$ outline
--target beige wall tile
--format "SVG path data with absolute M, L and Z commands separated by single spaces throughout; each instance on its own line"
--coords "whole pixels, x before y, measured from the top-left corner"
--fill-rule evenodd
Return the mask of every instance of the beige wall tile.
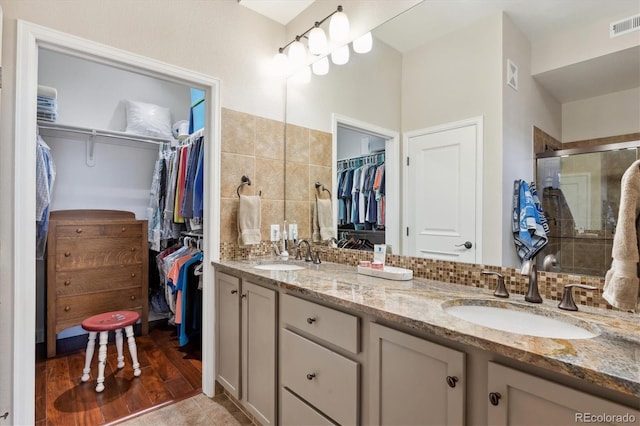
M 261 237 L 263 241 L 268 241 L 270 238 L 270 224 L 278 224 L 282 227 L 284 220 L 284 200 L 262 200 L 261 233 Z
M 309 129 L 294 125 L 288 124 L 286 128 L 286 160 L 288 164 L 293 162 L 307 164 L 309 163 Z
M 237 223 L 238 201 L 237 197 L 233 198 L 222 198 L 220 205 L 221 212 L 220 213 L 220 243 L 237 243 L 238 234 L 237 229 Z
M 256 117 L 252 115 L 222 108 L 221 115 L 222 126 L 221 137 L 221 152 L 239 153 L 247 155 L 255 155 L 256 127 Z
M 308 201 L 309 197 L 309 187 L 310 183 L 309 176 L 309 164 L 301 164 L 288 162 L 286 166 L 286 199 L 293 201 Z
M 256 158 L 255 183 L 256 189 L 262 190 L 262 195 L 263 199 L 276 200 L 284 200 L 284 164 L 282 160 L 275 160 L 263 158 Z
M 310 240 L 311 236 L 310 213 L 310 205 L 308 201 L 293 201 L 287 200 L 286 205 L 286 217 L 288 222 L 291 223 L 295 222 L 298 226 L 298 238 Z
M 319 182 L 324 185 L 330 191 L 332 190 L 331 186 L 332 180 L 332 169 L 329 167 L 318 166 L 310 165 L 309 168 L 310 181 L 309 192 L 309 200 L 314 202 L 316 195 L 320 195 L 322 199 L 323 198 L 329 198 L 329 192 L 320 190 L 318 192 L 315 187 L 315 183 Z
M 228 153 L 221 153 L 221 197 L 233 198 L 237 198 L 237 189 L 241 182 L 242 175 L 248 176 L 253 183 L 255 180 L 255 157 L 251 156 Z M 256 186 L 243 186 L 240 193 L 246 195 L 251 195 L 257 192 Z
M 284 159 L 284 123 L 260 117 L 256 117 L 255 153 L 256 157 L 261 157 L 282 160 Z
M 331 167 L 332 157 L 332 137 L 331 133 L 323 132 L 315 130 L 310 130 L 310 152 L 309 163 L 320 166 Z

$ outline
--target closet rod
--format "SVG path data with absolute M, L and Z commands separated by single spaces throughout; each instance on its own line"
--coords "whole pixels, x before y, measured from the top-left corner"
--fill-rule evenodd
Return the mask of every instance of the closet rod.
M 99 136 L 130 141 L 149 143 L 160 145 L 170 143 L 170 139 L 166 139 L 149 136 L 142 136 L 124 132 L 105 130 L 99 130 L 69 125 L 50 123 L 42 123 L 38 122 L 38 129 L 50 130 L 73 133 L 90 135 L 91 136 Z

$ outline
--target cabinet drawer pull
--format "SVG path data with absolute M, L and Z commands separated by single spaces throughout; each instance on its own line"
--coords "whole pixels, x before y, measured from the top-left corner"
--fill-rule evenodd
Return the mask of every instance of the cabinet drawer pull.
M 135 252 L 136 250 L 135 246 L 134 248 L 133 246 L 131 249 L 131 252 Z
M 66 306 L 65 306 L 64 310 L 65 312 L 69 312 L 71 309 L 72 308 L 68 305 Z
M 237 294 L 238 292 L 238 290 L 233 289 L 235 290 L 231 290 L 231 294 Z
M 456 384 L 457 383 L 459 379 L 455 376 L 447 376 L 446 379 L 447 383 L 451 388 L 455 388 Z
M 80 232 L 81 234 L 83 230 L 82 229 L 82 228 L 77 228 L 76 231 L 76 233 L 80 234 Z
M 489 399 L 491 404 L 495 406 L 497 406 L 499 403 L 500 398 L 501 400 L 501 394 L 497 392 L 492 392 L 490 393 L 489 394 Z
M 71 254 L 72 253 L 68 251 L 64 253 L 64 255 L 65 257 L 69 257 Z
M 316 376 L 316 374 L 314 373 L 310 373 L 306 375 L 306 378 L 309 380 L 313 380 Z
M 314 317 L 308 317 L 306 321 L 307 321 L 308 324 L 313 324 L 316 320 L 316 318 Z
M 124 228 L 123 226 L 121 229 L 121 232 L 125 232 L 126 230 L 125 226 Z
M 65 286 L 69 286 L 71 282 L 69 281 L 71 280 L 65 280 L 64 283 Z
M 136 273 L 131 273 L 131 277 L 134 278 L 136 277 Z
M 132 295 L 131 297 L 130 295 L 130 300 L 132 300 L 132 301 L 136 299 L 136 297 Z

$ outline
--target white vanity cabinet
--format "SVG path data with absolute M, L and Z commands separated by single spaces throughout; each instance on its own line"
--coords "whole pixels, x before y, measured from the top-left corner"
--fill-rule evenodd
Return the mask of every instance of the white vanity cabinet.
M 280 334 L 280 369 L 281 421 L 282 425 L 338 424 L 353 425 L 360 423 L 360 364 L 344 354 L 359 352 L 360 329 L 359 318 L 330 308 L 285 294 L 281 297 L 280 316 L 281 323 Z M 337 352 L 338 347 L 342 353 Z
M 586 423 L 597 424 L 638 424 L 640 420 L 640 411 L 538 377 L 489 361 L 488 370 L 488 391 L 487 408 L 488 425 L 557 425 Z
M 460 425 L 465 423 L 465 353 L 445 347 L 375 323 L 371 323 L 369 344 L 370 404 L 370 420 L 372 425 Z
M 227 274 L 216 272 L 216 316 L 217 380 L 232 395 L 263 425 L 276 424 L 276 377 L 277 355 L 276 349 L 277 317 L 277 292 Z

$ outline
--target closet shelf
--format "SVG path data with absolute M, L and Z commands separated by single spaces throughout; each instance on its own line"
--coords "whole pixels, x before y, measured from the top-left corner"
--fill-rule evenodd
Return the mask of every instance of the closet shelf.
M 145 144 L 165 146 L 171 144 L 171 139 L 134 134 L 120 131 L 108 130 L 102 130 L 79 126 L 38 121 L 38 133 L 43 136 L 57 137 L 73 135 L 84 135 L 88 137 L 82 139 L 87 144 L 86 155 L 86 161 L 88 166 L 95 166 L 94 149 L 94 144 L 99 137 L 99 142 L 120 145 L 131 145 L 131 142 L 135 142 L 137 147 L 145 147 L 137 144 L 141 142 Z

